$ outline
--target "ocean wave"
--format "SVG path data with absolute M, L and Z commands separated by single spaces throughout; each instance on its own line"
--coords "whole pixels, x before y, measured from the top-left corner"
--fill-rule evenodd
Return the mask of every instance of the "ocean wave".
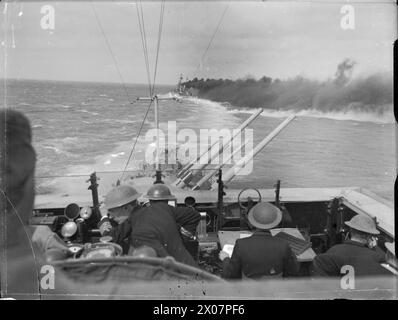
M 73 156 L 70 149 L 72 149 L 77 146 L 81 144 L 80 138 L 76 137 L 64 137 L 66 138 L 46 140 L 46 144 L 41 145 L 42 148 L 54 151 L 57 155 L 63 154 L 69 156 Z
M 55 187 L 53 182 L 48 182 L 50 181 L 40 179 L 36 179 L 35 192 L 36 195 L 44 195 L 51 194 L 55 191 Z
M 125 152 L 118 152 L 120 153 L 112 154 L 111 153 L 111 157 L 115 158 L 121 156 L 125 154 Z
M 74 144 L 78 142 L 79 142 L 79 137 L 66 137 L 61 139 L 60 138 L 60 142 L 61 142 L 65 144 Z
M 142 122 L 142 120 L 131 120 L 115 119 L 107 119 L 107 120 L 118 123 L 125 124 L 130 124 L 135 123 Z
M 195 105 L 199 105 L 207 107 L 221 109 L 225 109 L 225 107 L 222 102 L 217 102 L 210 100 L 201 98 L 193 97 L 188 97 L 184 99 Z
M 192 106 L 197 106 L 200 108 L 199 111 L 200 113 L 199 120 L 202 120 L 206 121 L 207 117 L 205 116 L 208 116 L 213 119 L 217 119 L 221 117 L 225 116 L 225 111 L 229 109 L 229 108 L 226 104 L 222 102 L 218 102 L 202 98 L 193 97 L 186 98 L 186 100 L 191 103 L 189 104 Z M 197 119 L 199 117 L 196 115 L 193 116 Z
M 53 150 L 56 154 L 60 154 L 64 153 L 63 151 L 56 147 L 52 146 L 43 146 L 44 150 L 45 149 Z
M 99 115 L 99 113 L 93 112 L 91 112 L 85 109 L 80 109 L 76 111 L 80 112 L 85 113 L 93 115 Z
M 54 104 L 53 103 L 52 107 L 57 108 L 61 108 L 68 109 L 72 108 L 72 106 L 64 104 L 56 104 L 58 103 Z

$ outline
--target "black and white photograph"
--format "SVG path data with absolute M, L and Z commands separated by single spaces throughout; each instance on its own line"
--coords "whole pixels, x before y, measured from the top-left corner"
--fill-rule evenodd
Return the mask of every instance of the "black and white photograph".
M 0 1 L 0 300 L 130 299 L 159 301 L 145 311 L 146 316 L 187 318 L 204 316 L 242 317 L 251 314 L 249 300 L 397 300 L 398 264 L 395 248 L 394 187 L 397 175 L 396 144 L 396 119 L 394 115 L 394 44 L 397 39 L 397 6 L 394 0 L 247 0 L 50 1 L 4 0 Z

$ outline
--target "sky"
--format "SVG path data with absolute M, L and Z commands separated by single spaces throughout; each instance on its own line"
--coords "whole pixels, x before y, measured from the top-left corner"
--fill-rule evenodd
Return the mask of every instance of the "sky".
M 223 78 L 235 79 L 250 76 L 257 78 L 264 76 L 283 79 L 301 76 L 321 80 L 325 80 L 334 76 L 338 64 L 348 57 L 356 62 L 354 76 L 368 75 L 379 72 L 392 72 L 393 43 L 397 36 L 396 8 L 393 1 L 370 2 L 324 1 L 320 3 L 293 1 L 268 2 L 254 1 L 208 1 L 200 2 L 186 1 L 166 2 L 157 72 L 157 84 L 176 84 L 181 72 L 184 77 Z M 1 59 L 0 78 L 44 79 L 51 80 L 147 83 L 147 76 L 135 2 L 51 2 L 13 2 L 0 4 L 1 31 L 0 36 Z M 143 2 L 151 78 L 153 78 L 159 27 L 160 2 Z M 355 10 L 355 28 L 346 30 L 341 27 L 341 20 L 345 14 L 340 9 L 349 2 Z M 54 30 L 43 29 L 41 8 L 50 3 L 54 9 Z M 206 54 L 204 54 L 214 33 L 214 38 Z M 219 29 L 215 31 L 224 12 Z

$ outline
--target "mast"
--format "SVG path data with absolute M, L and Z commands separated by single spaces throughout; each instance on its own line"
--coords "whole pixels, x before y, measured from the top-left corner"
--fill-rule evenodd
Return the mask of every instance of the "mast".
M 155 119 L 156 137 L 156 149 L 155 168 L 156 172 L 155 176 L 156 178 L 154 184 L 160 183 L 164 183 L 161 179 L 161 175 L 160 154 L 160 150 L 159 135 L 160 137 L 159 120 L 158 101 L 161 100 L 175 100 L 175 98 L 173 97 L 158 97 L 158 95 L 154 95 L 153 97 L 141 97 L 137 98 L 137 100 L 144 101 L 153 101 L 154 103 L 154 115 Z
M 156 136 L 157 136 L 156 143 L 156 151 L 157 149 L 156 156 L 156 171 L 160 171 L 160 167 L 159 154 L 160 150 L 159 143 L 159 124 L 158 105 L 158 98 L 155 94 L 154 101 L 154 106 L 155 104 L 154 113 L 155 118 Z
M 182 85 L 183 77 L 181 72 L 178 85 L 178 93 L 181 94 L 182 94 Z

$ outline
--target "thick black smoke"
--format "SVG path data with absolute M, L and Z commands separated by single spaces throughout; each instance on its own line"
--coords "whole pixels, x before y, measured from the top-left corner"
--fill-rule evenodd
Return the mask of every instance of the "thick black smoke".
M 194 95 L 219 102 L 228 102 L 237 107 L 256 108 L 265 108 L 277 110 L 303 110 L 312 109 L 324 112 L 337 111 L 363 111 L 383 114 L 392 108 L 392 76 L 387 74 L 376 74 L 365 77 L 352 79 L 351 77 L 355 62 L 346 58 L 338 66 L 334 78 L 322 82 L 301 77 L 285 80 L 273 79 L 265 76 L 258 80 L 251 78 L 239 79 L 234 81 L 226 79 L 195 79 L 185 82 L 186 87 L 190 89 Z
M 342 62 L 338 65 L 337 70 L 335 76 L 334 83 L 339 86 L 345 85 L 350 79 L 355 65 L 355 61 L 353 61 L 347 58 Z

